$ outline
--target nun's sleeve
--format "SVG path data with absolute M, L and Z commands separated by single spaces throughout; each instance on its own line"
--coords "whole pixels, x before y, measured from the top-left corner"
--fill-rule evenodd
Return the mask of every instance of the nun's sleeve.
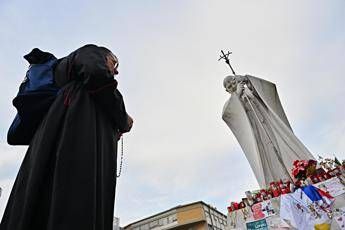
M 124 101 L 122 95 L 116 87 L 116 82 L 114 79 L 114 84 L 115 85 L 111 86 L 112 83 L 96 92 L 91 92 L 94 96 L 96 102 L 107 115 L 111 121 L 113 125 L 114 129 L 121 133 L 129 132 L 130 126 L 128 122 L 128 115 L 126 111 Z

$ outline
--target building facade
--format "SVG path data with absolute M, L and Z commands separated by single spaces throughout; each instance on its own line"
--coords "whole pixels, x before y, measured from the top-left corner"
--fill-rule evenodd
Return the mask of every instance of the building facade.
M 202 201 L 192 203 L 178 206 L 165 211 L 135 222 L 128 225 L 123 228 L 125 230 L 164 230 L 168 229 L 177 230 L 225 230 L 227 223 L 227 216 L 220 212 L 215 208 L 207 204 Z

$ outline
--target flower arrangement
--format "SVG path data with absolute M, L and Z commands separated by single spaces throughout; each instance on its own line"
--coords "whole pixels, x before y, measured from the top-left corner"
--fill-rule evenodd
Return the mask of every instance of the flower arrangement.
M 317 161 L 311 159 L 309 160 L 295 160 L 293 163 L 293 167 L 291 171 L 292 176 L 295 180 L 293 182 L 287 179 L 284 180 L 274 181 L 270 183 L 268 188 L 254 191 L 253 192 L 249 191 L 245 192 L 246 198 L 243 198 L 241 203 L 231 202 L 231 204 L 228 208 L 228 211 L 231 212 L 247 207 L 251 207 L 255 204 L 276 197 L 293 192 L 296 188 L 303 187 L 309 184 L 313 184 L 329 179 L 333 177 L 338 177 L 345 186 L 345 160 L 341 162 L 335 158 L 335 160 L 326 158 L 325 159 L 319 156 L 319 167 Z
M 317 161 L 313 160 L 295 160 L 293 163 L 292 174 L 296 180 L 304 180 L 308 177 L 314 175 L 316 171 Z

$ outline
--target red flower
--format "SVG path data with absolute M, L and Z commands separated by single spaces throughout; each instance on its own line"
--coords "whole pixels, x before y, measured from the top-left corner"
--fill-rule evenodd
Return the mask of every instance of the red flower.
M 299 162 L 299 160 L 295 160 L 293 163 L 293 167 L 294 165 L 296 167 Z

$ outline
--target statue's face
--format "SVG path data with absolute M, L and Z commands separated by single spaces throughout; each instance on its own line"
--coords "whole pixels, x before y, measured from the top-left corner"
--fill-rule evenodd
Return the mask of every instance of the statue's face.
M 237 83 L 235 76 L 228 76 L 224 79 L 223 84 L 223 85 L 227 92 L 232 93 L 236 91 Z

